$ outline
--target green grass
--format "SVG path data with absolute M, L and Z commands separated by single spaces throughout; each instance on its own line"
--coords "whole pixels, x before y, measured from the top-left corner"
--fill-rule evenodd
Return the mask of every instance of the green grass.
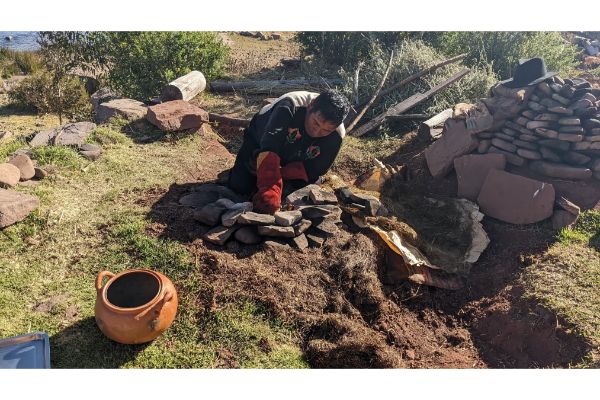
M 526 289 L 525 296 L 542 304 L 554 312 L 571 326 L 576 333 L 587 338 L 595 347 L 596 357 L 600 357 L 599 347 L 600 343 L 600 258 L 598 237 L 600 236 L 600 211 L 586 211 L 581 214 L 578 221 L 572 229 L 562 229 L 557 236 L 558 241 L 534 264 L 526 268 L 521 277 L 521 281 Z
M 81 158 L 74 149 L 63 147 L 42 147 L 32 150 L 40 165 L 52 165 L 55 171 L 36 187 L 16 187 L 20 191 L 34 194 L 40 198 L 40 207 L 24 221 L 0 231 L 0 338 L 32 331 L 46 331 L 51 337 L 52 366 L 56 368 L 214 368 L 219 367 L 302 368 L 307 366 L 301 351 L 301 338 L 294 328 L 273 319 L 248 300 L 218 303 L 218 310 L 206 310 L 204 299 L 210 298 L 213 289 L 203 280 L 202 263 L 192 262 L 185 247 L 178 242 L 151 237 L 145 233 L 151 205 L 140 201 L 159 190 L 166 190 L 182 176 L 182 171 L 195 169 L 206 139 L 197 135 L 165 136 L 147 125 L 123 124 L 118 122 L 95 130 L 90 140 L 103 145 L 104 155 L 93 164 Z M 95 289 L 94 280 L 99 271 L 108 270 L 117 273 L 127 268 L 152 268 L 164 273 L 175 283 L 179 298 L 178 314 L 172 326 L 161 336 L 149 344 L 138 346 L 121 345 L 106 338 L 97 328 L 94 318 Z M 16 142 L 0 144 L 0 154 L 8 154 L 25 144 L 21 139 L 47 121 L 44 117 L 0 114 L 0 125 L 11 130 L 18 126 Z M 138 139 L 149 136 L 155 141 L 140 143 Z
M 76 149 L 68 146 L 40 146 L 32 149 L 33 158 L 38 161 L 38 165 L 42 167 L 50 165 L 57 167 L 62 167 L 68 169 L 77 169 L 81 167 L 85 161 L 83 157 L 81 157 Z
M 114 224 L 109 230 L 102 253 L 82 266 L 91 273 L 101 269 L 117 273 L 130 268 L 151 268 L 166 274 L 176 285 L 179 296 L 178 315 L 173 325 L 161 336 L 149 345 L 131 346 L 120 345 L 105 338 L 96 327 L 92 316 L 85 318 L 72 327 L 53 336 L 50 343 L 55 343 L 54 358 L 56 367 L 72 367 L 197 368 L 230 367 L 299 368 L 306 366 L 298 346 L 299 338 L 292 329 L 274 321 L 270 321 L 253 303 L 245 302 L 225 305 L 223 309 L 212 312 L 206 310 L 198 299 L 206 298 L 212 293 L 211 288 L 202 281 L 201 266 L 194 265 L 184 247 L 178 243 L 148 237 L 144 232 L 145 222 L 141 217 L 128 212 L 116 217 Z M 81 358 L 73 358 L 73 349 L 94 349 L 83 354 Z M 265 351 L 263 344 L 272 343 L 273 347 Z M 87 304 L 92 299 L 88 295 Z M 77 282 L 72 283 L 77 288 Z
M 105 147 L 110 146 L 121 144 L 128 144 L 132 142 L 131 138 L 122 133 L 118 128 L 107 126 L 101 126 L 92 131 L 86 142 L 98 144 Z

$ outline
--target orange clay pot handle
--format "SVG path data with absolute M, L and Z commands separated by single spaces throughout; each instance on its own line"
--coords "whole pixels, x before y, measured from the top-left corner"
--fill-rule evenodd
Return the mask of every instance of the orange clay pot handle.
M 98 291 L 102 290 L 103 285 L 102 280 L 103 282 L 104 277 L 112 278 L 116 275 L 108 271 L 101 271 L 97 276 L 95 285 L 97 290 Z
M 161 302 L 165 303 L 169 301 L 173 298 L 173 293 L 172 293 L 167 289 L 165 289 L 159 298 L 154 305 L 147 308 L 138 314 L 134 317 L 135 321 L 140 319 L 145 315 L 152 309 L 153 309 L 155 305 Z

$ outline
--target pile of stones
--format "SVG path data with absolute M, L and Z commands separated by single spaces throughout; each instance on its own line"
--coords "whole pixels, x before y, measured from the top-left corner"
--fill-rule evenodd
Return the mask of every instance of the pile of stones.
M 519 166 L 527 165 L 534 171 L 548 177 L 578 180 L 590 179 L 592 176 L 600 180 L 600 89 L 592 88 L 591 84 L 583 79 L 562 79 L 556 76 L 552 79 L 539 83 L 534 91 L 528 99 L 527 108 L 516 117 L 507 121 L 499 132 L 484 132 L 477 134 L 480 141 L 477 149 L 479 153 L 495 153 L 504 154 L 508 163 Z
M 338 233 L 340 228 L 342 211 L 338 204 L 338 197 L 335 193 L 323 190 L 319 185 L 309 185 L 286 196 L 284 210 L 271 215 L 252 212 L 253 206 L 251 202 L 243 201 L 227 188 L 212 183 L 201 186 L 196 191 L 181 198 L 179 203 L 194 208 L 193 218 L 198 222 L 211 228 L 204 234 L 203 239 L 211 243 L 222 246 L 232 239 L 244 244 L 251 245 L 264 244 L 271 247 L 292 246 L 300 250 L 310 247 L 321 247 L 327 239 Z M 387 212 L 376 197 L 352 193 L 347 187 L 337 191 L 343 202 L 363 211 L 365 215 L 382 215 Z

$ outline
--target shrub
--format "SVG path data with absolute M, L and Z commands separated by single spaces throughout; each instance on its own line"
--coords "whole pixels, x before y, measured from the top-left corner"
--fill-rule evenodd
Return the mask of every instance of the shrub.
M 17 86 L 9 91 L 9 99 L 18 106 L 25 108 L 31 108 L 42 114 L 47 113 L 52 113 L 58 115 L 61 125 L 63 117 L 73 118 L 90 108 L 85 90 L 83 86 L 77 77 L 69 76 L 64 76 L 58 79 L 47 71 L 41 70 L 26 78 Z
M 493 71 L 485 67 L 471 67 L 471 72 L 459 81 L 453 84 L 427 101 L 410 110 L 411 113 L 423 112 L 428 113 L 436 113 L 450 107 L 459 102 L 474 102 L 480 98 L 486 97 L 491 86 L 498 81 Z M 404 40 L 396 47 L 391 69 L 383 90 L 415 73 L 444 60 L 447 57 L 419 40 Z M 454 63 L 446 66 L 392 92 L 377 101 L 370 109 L 368 115 L 372 116 L 380 113 L 391 106 L 419 92 L 426 91 L 464 68 L 460 63 Z M 366 61 L 359 77 L 359 102 L 366 102 L 372 95 L 380 80 L 389 60 L 389 53 L 380 47 L 375 47 L 371 54 L 371 58 Z M 343 82 L 342 90 L 351 98 L 354 75 L 354 71 L 341 70 Z
M 480 65 L 484 63 L 491 64 L 493 70 L 503 79 L 510 78 L 519 59 L 537 57 L 543 57 L 549 70 L 559 71 L 564 77 L 574 73 L 574 68 L 577 62 L 576 57 L 579 51 L 577 47 L 563 39 L 559 32 L 427 32 L 424 36 L 425 41 L 448 56 L 467 52 L 466 65 Z
M 39 55 L 35 52 L 21 51 L 16 51 L 4 48 L 0 48 L 0 78 L 7 78 L 13 75 L 22 74 L 29 74 L 36 71 L 41 68 L 41 63 Z
M 125 96 L 144 100 L 157 95 L 165 84 L 193 70 L 200 70 L 208 80 L 222 73 L 228 50 L 218 35 L 211 32 L 40 32 L 42 51 L 46 49 L 59 49 L 63 51 L 70 67 L 86 69 L 106 77 L 108 84 Z
M 295 39 L 301 44 L 303 55 L 312 55 L 319 60 L 326 63 L 339 66 L 352 67 L 356 65 L 361 61 L 369 58 L 370 53 L 374 46 L 381 46 L 388 48 L 395 46 L 401 40 L 408 37 L 411 34 L 407 32 L 301 32 L 296 35 Z

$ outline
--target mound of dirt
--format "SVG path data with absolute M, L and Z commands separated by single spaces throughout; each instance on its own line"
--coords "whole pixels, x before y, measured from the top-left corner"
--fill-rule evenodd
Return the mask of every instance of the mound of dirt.
M 200 238 L 206 229 L 194 222 L 189 208 L 179 206 L 178 199 L 192 191 L 194 186 L 209 181 L 230 164 L 232 158 L 213 155 L 228 152 L 217 142 L 211 142 L 199 154 L 196 169 L 190 171 L 180 183 L 173 184 L 166 193 L 152 192 L 144 202 L 153 203 L 150 217 L 155 222 L 148 227 L 147 234 L 178 240 L 186 245 L 203 272 L 202 278 L 216 295 L 207 301 L 206 310 L 210 310 L 214 305 L 248 299 L 260 304 L 272 316 L 297 327 L 304 339 L 304 351 L 310 366 L 320 368 L 387 368 L 391 367 L 438 368 L 516 367 L 565 367 L 580 360 L 587 350 L 585 339 L 566 331 L 557 331 L 551 317 L 535 317 L 535 304 L 522 304 L 518 294 L 507 289 L 515 286 L 517 276 L 523 265 L 520 259 L 543 252 L 552 240 L 554 233 L 543 224 L 527 227 L 509 225 L 490 219 L 483 220 L 492 243 L 471 271 L 464 289 L 451 291 L 416 285 L 408 282 L 392 285 L 387 283 L 384 268 L 385 246 L 375 233 L 354 228 L 346 215 L 343 219 L 346 224 L 337 236 L 330 238 L 322 248 L 309 249 L 302 253 L 295 250 L 242 246 L 233 242 L 223 248 L 204 243 Z M 398 187 L 398 198 L 404 193 L 440 199 L 456 192 L 456 180 L 453 174 L 440 181 L 430 180 L 418 146 L 415 142 L 412 153 L 397 153 L 393 161 L 408 163 L 412 179 Z M 435 229 L 420 234 L 435 240 Z M 504 334 L 504 326 L 511 334 Z
M 440 324 L 435 329 L 389 298 L 380 276 L 384 249 L 375 244 L 377 239 L 361 233 L 353 234 L 343 232 L 338 236 L 329 240 L 321 250 L 314 249 L 302 254 L 287 249 L 259 251 L 246 257 L 209 250 L 199 243 L 191 249 L 207 267 L 205 274 L 207 280 L 220 295 L 219 301 L 224 302 L 242 297 L 250 298 L 264 305 L 269 312 L 286 322 L 296 325 L 305 334 L 307 359 L 313 367 L 356 368 L 383 368 L 416 366 L 433 358 L 437 367 L 465 368 L 480 364 L 477 354 L 468 344 L 469 333 L 463 329 L 458 335 Z M 466 338 L 460 342 L 466 346 L 458 351 L 452 346 L 456 336 Z M 419 355 L 410 359 L 411 350 Z

